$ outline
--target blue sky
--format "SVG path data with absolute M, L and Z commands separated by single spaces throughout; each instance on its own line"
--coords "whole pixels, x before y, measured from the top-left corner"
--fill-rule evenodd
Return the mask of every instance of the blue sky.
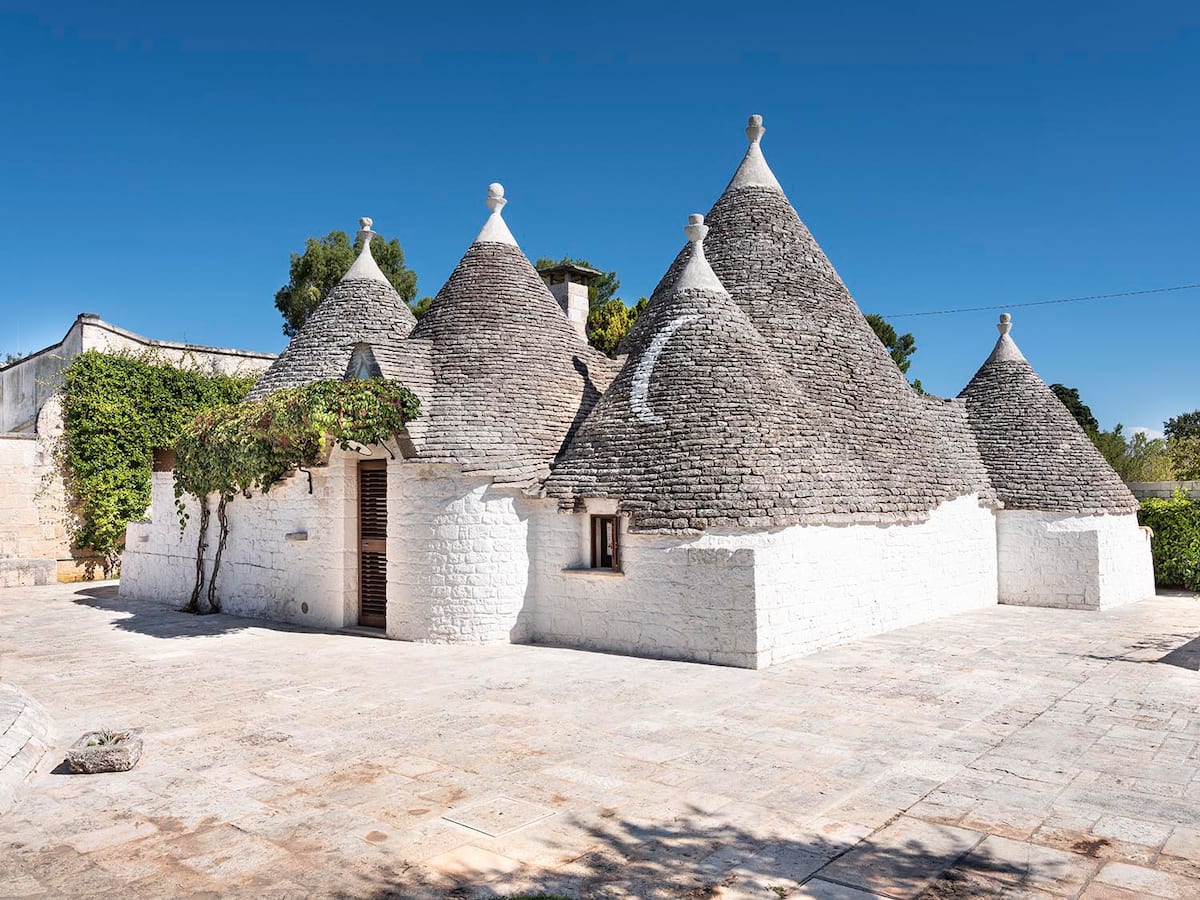
M 0 353 L 32 350 L 58 340 L 76 313 L 87 310 L 150 337 L 277 351 L 284 343 L 272 294 L 287 278 L 288 255 L 310 235 L 355 228 L 361 214 L 404 245 L 422 295 L 435 293 L 484 221 L 486 184 L 505 183 L 509 224 L 528 256 L 572 254 L 619 272 L 627 301 L 649 292 L 679 247 L 687 213 L 708 210 L 742 157 L 747 114 L 765 117 L 764 151 L 783 186 L 864 309 L 889 315 L 1200 283 L 1200 101 L 1200 6 L 1182 3 L 627 3 L 287 4 L 0 4 L 0 244 L 7 281 L 1 297 Z M 1200 406 L 1196 290 L 1127 299 L 1014 310 L 1014 336 L 1046 380 L 1076 385 L 1105 425 L 1159 427 L 1165 417 Z M 919 345 L 911 373 L 937 394 L 956 394 L 986 356 L 995 338 L 995 311 L 895 320 Z

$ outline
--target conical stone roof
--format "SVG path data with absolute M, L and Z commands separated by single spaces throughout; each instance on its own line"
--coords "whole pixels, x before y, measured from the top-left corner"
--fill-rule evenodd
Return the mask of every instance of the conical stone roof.
M 422 399 L 421 415 L 408 427 L 418 461 L 457 463 L 466 473 L 488 475 L 498 482 L 529 486 L 544 478 L 569 437 L 611 381 L 617 365 L 593 348 L 575 331 L 559 305 L 514 240 L 500 213 L 505 202 L 502 185 L 490 185 L 488 201 L 492 214 L 410 336 L 399 348 L 376 353 L 385 374 L 406 384 Z
M 970 461 L 946 451 L 947 442 L 939 433 L 939 425 L 875 336 L 839 276 L 789 202 L 762 155 L 760 141 L 764 130 L 759 116 L 752 116 L 746 130 L 751 145 L 738 171 L 705 219 L 712 229 L 704 245 L 714 272 L 815 408 L 826 414 L 828 426 L 814 461 L 814 474 L 837 470 L 843 460 L 853 458 L 862 462 L 857 481 L 845 489 L 844 506 L 868 515 L 920 518 L 946 500 L 974 492 L 986 497 L 988 486 L 972 476 Z M 651 323 L 639 321 L 622 344 L 622 351 L 636 352 L 651 337 Z M 686 261 L 686 253 L 679 254 L 654 294 L 670 289 Z
M 642 314 L 644 340 L 628 355 L 620 373 L 572 441 L 546 484 L 547 494 L 563 498 L 616 497 L 635 530 L 685 532 L 724 527 L 767 528 L 861 512 L 845 492 L 859 479 L 858 461 L 852 452 L 818 472 L 816 463 L 828 421 L 793 380 L 743 310 L 730 297 L 705 259 L 703 218 L 695 215 L 688 227 L 690 243 L 672 285 L 657 292 Z
M 276 391 L 326 379 L 343 379 L 357 344 L 376 346 L 400 341 L 411 332 L 417 322 L 406 302 L 400 297 L 380 269 L 371 254 L 370 243 L 374 236 L 369 218 L 363 218 L 359 235 L 365 238 L 360 254 L 345 275 L 324 298 L 286 348 L 256 383 L 249 396 L 251 400 L 258 399 Z
M 1006 509 L 1047 511 L 1079 515 L 1125 514 L 1137 511 L 1137 500 L 1086 435 L 1076 420 L 1036 373 L 1010 336 L 1011 317 L 1004 313 L 998 326 L 1001 335 L 991 355 L 960 394 L 967 404 L 968 417 L 990 479 Z

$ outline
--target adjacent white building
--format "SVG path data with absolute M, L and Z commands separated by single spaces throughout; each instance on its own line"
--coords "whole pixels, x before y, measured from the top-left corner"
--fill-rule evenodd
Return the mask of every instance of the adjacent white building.
M 838 275 L 792 207 L 761 153 L 762 119 L 751 117 L 747 156 L 707 217 L 692 216 L 684 245 L 613 361 L 589 347 L 582 332 L 580 272 L 551 272 L 549 288 L 519 248 L 502 215 L 503 188 L 489 187 L 490 218 L 418 324 L 371 259 L 369 239 L 358 261 L 258 384 L 255 395 L 321 378 L 379 376 L 400 381 L 421 397 L 421 414 L 393 444 L 334 455 L 312 478 L 294 477 L 266 495 L 233 502 L 218 591 L 228 612 L 330 628 L 368 627 L 399 639 L 436 642 L 523 641 L 758 668 L 841 641 L 999 602 L 1097 608 L 1152 594 L 1149 541 L 1136 524 L 1133 498 L 1004 333 L 995 351 L 958 400 L 923 397 L 913 391 L 868 326 Z M 129 526 L 121 593 L 181 605 L 191 590 L 196 534 L 179 532 L 170 472 L 159 472 L 150 520 Z

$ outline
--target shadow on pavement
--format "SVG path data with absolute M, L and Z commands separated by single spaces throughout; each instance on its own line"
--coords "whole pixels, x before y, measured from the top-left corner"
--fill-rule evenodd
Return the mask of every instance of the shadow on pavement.
M 783 897 L 799 895 L 801 883 L 810 897 L 859 897 L 858 891 L 878 891 L 889 896 L 948 898 L 1018 896 L 1063 874 L 1061 863 L 1043 860 L 1035 865 L 996 858 L 976 845 L 979 834 L 932 826 L 931 845 L 917 840 L 875 844 L 870 837 L 851 846 L 808 831 L 803 837 L 762 836 L 738 826 L 682 818 L 665 828 L 615 820 L 601 828 L 590 828 L 594 846 L 580 857 L 564 848 L 559 862 L 470 875 L 471 864 L 486 866 L 493 856 L 482 849 L 477 857 L 461 856 L 464 871 L 441 873 L 405 865 L 390 872 L 378 870 L 375 885 L 365 884 L 346 889 L 337 896 L 384 898 L 597 898 L 621 897 L 654 898 Z M 518 833 L 493 840 L 502 851 L 506 843 L 528 846 Z M 550 857 L 555 847 L 548 842 L 543 848 Z
M 286 631 L 307 631 L 308 629 L 259 620 L 250 620 L 224 614 L 197 615 L 182 611 L 183 600 L 175 606 L 125 598 L 120 595 L 118 585 L 105 585 L 77 590 L 72 599 L 73 603 L 127 615 L 114 621 L 113 626 L 118 629 L 166 639 L 183 637 L 214 636 L 240 631 L 250 627 L 258 627 Z
M 1194 671 L 1200 671 L 1200 638 L 1189 634 L 1171 634 L 1146 638 L 1134 643 L 1121 653 L 1113 654 L 1087 654 L 1086 658 L 1105 661 L 1120 661 L 1124 662 L 1166 664 Z

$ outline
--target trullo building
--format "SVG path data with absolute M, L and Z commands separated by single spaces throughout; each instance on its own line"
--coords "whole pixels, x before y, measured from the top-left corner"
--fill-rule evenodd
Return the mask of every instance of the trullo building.
M 404 383 L 421 398 L 421 413 L 392 448 L 335 454 L 312 478 L 293 478 L 267 495 L 233 504 L 219 590 L 227 612 L 331 628 L 371 626 L 399 639 L 439 642 L 523 641 L 751 667 L 764 666 L 841 641 L 999 602 L 1095 609 L 1153 593 L 1148 538 L 1135 522 L 1133 498 L 1012 343 L 1005 318 L 1000 343 L 959 399 L 944 400 L 916 395 L 871 331 L 840 278 L 786 197 L 761 152 L 762 121 L 750 119 L 746 157 L 707 217 L 691 216 L 682 248 L 613 361 L 589 347 L 582 332 L 586 298 L 568 274 L 551 292 L 519 248 L 502 215 L 503 188 L 489 186 L 490 218 L 418 324 L 373 263 L 368 239 L 357 262 L 259 383 L 255 395 L 322 378 L 380 376 Z M 151 519 L 130 526 L 121 592 L 178 604 L 191 588 L 195 534 L 179 534 L 170 472 L 156 473 Z

